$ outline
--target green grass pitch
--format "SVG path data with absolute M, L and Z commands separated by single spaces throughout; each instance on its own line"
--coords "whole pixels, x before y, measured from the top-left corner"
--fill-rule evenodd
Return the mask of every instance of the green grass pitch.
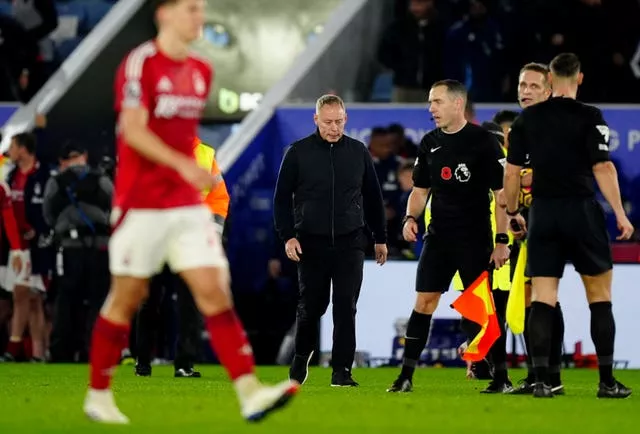
M 234 393 L 221 367 L 202 366 L 203 379 L 174 379 L 172 367 L 154 367 L 152 378 L 136 378 L 130 366 L 119 367 L 114 389 L 120 407 L 133 421 L 129 426 L 103 426 L 87 421 L 81 410 L 88 373 L 87 366 L 12 364 L 0 365 L 0 434 L 41 433 L 174 433 L 183 434 L 206 433 L 342 433 L 357 434 L 380 433 L 564 433 L 575 434 L 598 433 L 640 433 L 640 396 L 632 396 L 625 400 L 599 400 L 595 397 L 597 370 L 571 370 L 563 373 L 567 395 L 547 400 L 537 400 L 527 396 L 489 396 L 478 393 L 488 382 L 464 379 L 464 371 L 457 369 L 419 369 L 416 374 L 414 392 L 410 394 L 388 394 L 385 390 L 399 371 L 387 368 L 354 370 L 354 376 L 362 385 L 356 389 L 330 388 L 330 370 L 320 368 L 312 369 L 308 381 L 290 406 L 257 425 L 246 424 L 240 417 Z M 262 380 L 273 382 L 286 378 L 286 368 L 264 367 L 258 369 Z M 617 371 L 617 378 L 631 388 L 640 384 L 640 371 Z M 512 379 L 522 378 L 524 371 L 511 371 Z

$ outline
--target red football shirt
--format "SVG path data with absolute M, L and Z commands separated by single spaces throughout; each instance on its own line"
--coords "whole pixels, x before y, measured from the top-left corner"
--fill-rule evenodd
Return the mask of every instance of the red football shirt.
M 26 209 L 24 199 L 24 192 L 27 181 L 30 175 L 34 173 L 37 169 L 37 165 L 35 165 L 29 172 L 23 172 L 18 168 L 10 186 L 14 212 L 16 221 L 22 240 L 22 248 L 25 249 L 29 247 L 29 242 L 24 239 L 24 235 L 32 229 L 26 218 Z
M 163 55 L 153 40 L 141 45 L 129 53 L 118 69 L 115 84 L 115 110 L 119 113 L 125 108 L 144 107 L 149 113 L 148 128 L 167 144 L 186 156 L 194 158 L 193 143 L 210 88 L 214 70 L 205 60 L 192 56 L 183 61 L 177 61 Z M 114 206 L 123 209 L 162 209 L 189 206 L 202 203 L 201 193 L 187 182 L 174 170 L 150 161 L 130 147 L 118 131 L 117 140 L 118 160 L 115 177 Z
M 20 235 L 16 221 L 11 194 L 11 189 L 5 181 L 0 181 L 0 213 L 11 251 L 23 248 L 23 239 Z

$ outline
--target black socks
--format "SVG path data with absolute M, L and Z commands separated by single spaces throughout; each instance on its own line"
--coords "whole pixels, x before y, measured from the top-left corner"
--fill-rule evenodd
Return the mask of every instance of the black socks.
M 412 381 L 413 374 L 418 363 L 421 354 L 427 343 L 429 335 L 432 315 L 427 314 L 423 314 L 413 311 L 410 317 L 407 328 L 401 376 Z
M 555 318 L 556 314 L 555 307 L 539 302 L 533 302 L 531 308 L 531 312 L 528 325 L 529 329 L 530 347 L 531 351 L 530 358 L 535 372 L 536 382 L 541 382 L 549 385 L 549 357 L 551 349 L 551 344 Z
M 564 331 L 564 320 L 562 311 L 559 303 L 557 303 L 555 309 L 555 313 L 553 325 L 553 329 L 551 339 L 551 348 L 549 356 L 549 384 L 553 387 L 559 386 L 561 382 L 560 374 L 562 362 Z
M 613 359 L 615 335 L 615 323 L 612 311 L 612 306 L 611 302 L 597 302 L 589 305 L 591 312 L 591 336 L 597 353 L 600 377 L 600 382 L 612 387 L 615 382 L 613 375 Z

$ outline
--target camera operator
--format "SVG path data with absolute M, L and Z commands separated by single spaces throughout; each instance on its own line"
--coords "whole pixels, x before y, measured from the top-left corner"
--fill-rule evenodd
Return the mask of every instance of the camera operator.
M 60 172 L 46 184 L 44 199 L 44 214 L 46 222 L 54 229 L 55 237 L 59 250 L 57 262 L 57 271 L 60 283 L 55 304 L 55 314 L 50 349 L 52 362 L 66 363 L 75 361 L 77 352 L 79 362 L 87 359 L 89 338 L 94 322 L 108 292 L 110 281 L 108 250 L 110 227 L 109 220 L 113 187 L 111 180 L 101 170 L 92 168 L 87 163 L 87 151 L 76 143 L 66 143 L 60 154 Z

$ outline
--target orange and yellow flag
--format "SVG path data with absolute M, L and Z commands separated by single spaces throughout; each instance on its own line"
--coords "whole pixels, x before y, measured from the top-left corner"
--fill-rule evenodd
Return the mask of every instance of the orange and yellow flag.
M 476 281 L 459 296 L 451 306 L 463 316 L 463 317 L 480 325 L 482 329 L 469 345 L 462 357 L 465 361 L 480 361 L 485 358 L 494 342 L 499 338 L 501 334 L 493 298 L 490 288 L 489 275 L 485 270 Z

